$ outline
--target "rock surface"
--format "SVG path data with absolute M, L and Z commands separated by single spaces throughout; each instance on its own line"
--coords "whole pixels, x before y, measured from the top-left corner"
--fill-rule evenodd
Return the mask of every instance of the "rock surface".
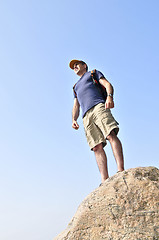
M 106 180 L 103 185 L 95 190 L 86 197 L 79 207 L 75 215 L 65 231 L 58 235 L 54 240 L 101 240 L 105 239 L 110 240 L 137 240 L 150 239 L 155 240 L 159 239 L 159 169 L 152 167 L 140 167 L 138 168 L 130 169 L 115 175 Z

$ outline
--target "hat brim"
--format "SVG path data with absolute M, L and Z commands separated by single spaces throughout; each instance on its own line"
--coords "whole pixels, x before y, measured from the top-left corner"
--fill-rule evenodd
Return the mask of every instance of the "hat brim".
M 76 63 L 80 63 L 81 61 L 82 60 L 77 60 L 73 59 L 75 60 L 71 60 L 69 64 L 69 67 L 72 69 L 74 69 L 74 64 Z

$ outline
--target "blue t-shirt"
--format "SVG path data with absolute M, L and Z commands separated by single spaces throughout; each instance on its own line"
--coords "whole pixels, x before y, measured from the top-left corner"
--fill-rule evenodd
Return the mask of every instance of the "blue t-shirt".
M 76 93 L 77 96 L 74 95 L 75 98 L 76 96 L 81 107 L 82 111 L 82 116 L 83 118 L 87 111 L 96 105 L 100 103 L 105 103 L 105 101 L 104 97 L 100 91 L 99 90 L 97 86 L 93 83 L 91 75 L 91 71 L 87 72 L 80 78 L 76 84 L 74 89 Z M 96 70 L 96 80 L 98 81 L 101 79 L 99 78 L 104 78 L 104 76 L 101 72 Z

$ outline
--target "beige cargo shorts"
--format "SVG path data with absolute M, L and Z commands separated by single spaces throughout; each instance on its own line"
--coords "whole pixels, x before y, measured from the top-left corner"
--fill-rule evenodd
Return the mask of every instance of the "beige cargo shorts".
M 119 130 L 119 129 L 117 121 L 114 118 L 111 113 L 110 109 L 105 109 L 105 104 L 103 103 L 99 103 L 88 111 L 84 117 L 83 120 L 84 127 L 87 140 L 88 143 L 91 150 L 97 145 L 101 143 L 103 143 L 103 148 L 106 144 L 106 139 L 112 130 L 114 130 L 117 135 Z

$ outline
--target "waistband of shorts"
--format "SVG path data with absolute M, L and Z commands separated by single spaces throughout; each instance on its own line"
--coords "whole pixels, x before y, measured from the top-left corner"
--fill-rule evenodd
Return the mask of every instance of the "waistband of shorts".
M 97 106 L 102 105 L 105 107 L 105 104 L 103 103 L 99 103 L 97 104 L 92 107 L 84 114 L 83 119 L 91 112 L 94 111 L 94 110 Z

